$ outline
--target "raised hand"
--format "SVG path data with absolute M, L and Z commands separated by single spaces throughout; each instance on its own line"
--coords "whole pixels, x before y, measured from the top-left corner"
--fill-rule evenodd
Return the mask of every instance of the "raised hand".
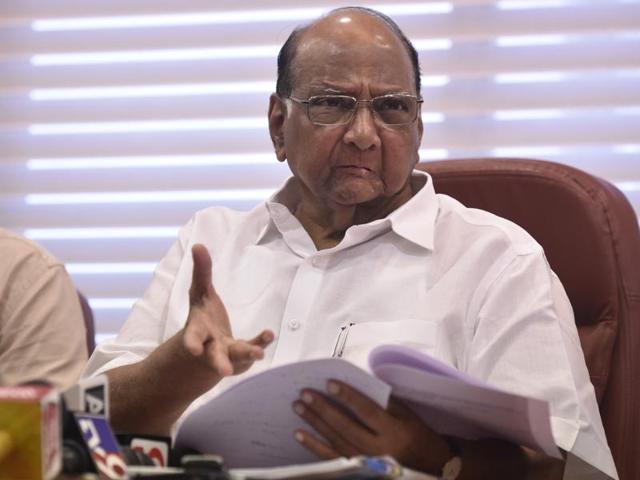
M 153 435 L 169 435 L 171 427 L 192 401 L 210 389 L 224 377 L 246 371 L 256 360 L 264 357 L 264 348 L 270 344 L 274 336 L 270 330 L 265 330 L 249 341 L 234 339 L 226 310 L 211 281 L 211 259 L 207 250 L 203 245 L 195 245 L 192 250 L 194 266 L 190 296 L 190 308 L 186 325 L 183 329 L 160 345 L 147 357 L 139 362 L 115 368 L 107 372 L 110 384 L 111 406 L 111 423 L 117 431 L 128 432 L 132 431 Z M 139 415 L 142 408 L 147 415 Z
M 210 256 L 205 246 L 197 244 L 192 247 L 193 264 L 194 263 L 191 287 L 189 292 L 190 302 L 190 309 L 186 325 L 183 332 L 183 344 L 187 352 L 196 357 L 221 377 L 241 373 L 247 370 L 255 360 L 262 359 L 264 355 L 264 348 L 270 344 L 274 336 L 270 330 L 264 330 L 251 340 L 236 340 L 233 336 L 227 312 L 220 298 L 213 287 L 211 276 L 212 264 Z

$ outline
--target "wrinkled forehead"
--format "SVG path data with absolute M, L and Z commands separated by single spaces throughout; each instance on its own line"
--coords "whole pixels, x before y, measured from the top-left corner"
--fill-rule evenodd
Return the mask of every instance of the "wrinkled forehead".
M 325 82 L 379 85 L 383 89 L 387 86 L 414 94 L 414 71 L 408 52 L 400 39 L 382 20 L 367 14 L 346 11 L 326 17 L 309 26 L 304 32 L 299 40 L 293 62 L 294 84 L 299 87 Z

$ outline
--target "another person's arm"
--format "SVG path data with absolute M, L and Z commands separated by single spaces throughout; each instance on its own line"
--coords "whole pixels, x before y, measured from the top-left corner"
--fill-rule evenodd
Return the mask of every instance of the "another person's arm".
M 248 341 L 233 338 L 228 316 L 220 298 L 214 290 L 211 279 L 211 258 L 203 245 L 195 245 L 192 250 L 194 265 L 191 289 L 189 293 L 190 308 L 186 326 L 176 334 L 158 347 L 142 361 L 112 369 L 107 372 L 110 384 L 111 423 L 117 431 L 167 435 L 172 425 L 193 400 L 210 389 L 224 377 L 241 373 L 249 368 L 254 361 L 263 357 L 264 349 L 273 339 L 273 333 L 267 330 Z

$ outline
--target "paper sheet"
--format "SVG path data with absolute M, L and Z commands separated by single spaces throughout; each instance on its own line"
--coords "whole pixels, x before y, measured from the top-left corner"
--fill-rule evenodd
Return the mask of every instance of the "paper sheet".
M 506 393 L 469 376 L 445 364 L 406 347 L 384 346 L 374 350 L 370 357 L 371 368 L 377 378 L 345 360 L 334 358 L 305 361 L 274 368 L 245 379 L 202 406 L 186 418 L 177 434 L 175 445 L 194 448 L 202 452 L 222 455 L 228 468 L 257 468 L 316 462 L 316 457 L 300 446 L 293 436 L 297 428 L 311 429 L 291 409 L 304 387 L 325 391 L 327 381 L 332 378 L 348 383 L 382 406 L 386 406 L 390 392 L 402 399 L 432 428 L 438 432 L 471 439 L 491 437 L 504 439 L 542 451 L 556 458 L 561 457 L 551 434 L 548 404 L 544 401 Z
M 390 392 L 390 387 L 361 369 L 345 360 L 334 358 L 328 358 L 280 366 L 247 378 L 199 408 L 186 418 L 177 433 L 175 444 L 179 446 L 189 446 L 200 451 L 222 455 L 226 466 L 231 468 L 240 467 L 245 468 L 270 467 L 318 461 L 317 457 L 299 445 L 293 436 L 296 428 L 312 429 L 293 412 L 292 403 L 299 398 L 302 388 L 310 388 L 325 392 L 328 379 L 338 379 L 353 386 L 382 406 L 386 406 Z

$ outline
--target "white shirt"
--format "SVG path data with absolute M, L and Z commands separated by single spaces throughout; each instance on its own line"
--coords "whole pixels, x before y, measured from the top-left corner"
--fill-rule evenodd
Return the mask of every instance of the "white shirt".
M 116 339 L 100 345 L 90 360 L 86 374 L 98 374 L 118 366 L 139 361 L 185 326 L 189 307 L 188 294 L 192 272 L 191 245 L 203 242 L 213 258 L 213 282 L 227 309 L 236 338 L 251 338 L 267 327 L 277 336 L 262 361 L 255 364 L 245 375 L 284 363 L 333 355 L 341 326 L 351 325 L 342 356 L 366 369 L 367 352 L 383 342 L 409 345 L 505 390 L 550 401 L 552 430 L 558 446 L 589 463 L 617 479 L 583 356 L 570 304 L 559 281 L 549 267 L 541 247 L 521 227 L 484 211 L 467 208 L 449 196 L 435 194 L 429 175 L 415 170 L 412 176 L 413 198 L 385 218 L 349 228 L 338 246 L 318 251 L 306 231 L 291 213 L 299 201 L 294 178 L 269 200 L 246 213 L 211 207 L 197 213 L 180 232 L 178 240 L 157 267 L 151 286 L 135 307 Z M 194 402 L 184 415 L 244 376 L 226 379 Z M 567 473 L 574 469 L 570 458 Z

